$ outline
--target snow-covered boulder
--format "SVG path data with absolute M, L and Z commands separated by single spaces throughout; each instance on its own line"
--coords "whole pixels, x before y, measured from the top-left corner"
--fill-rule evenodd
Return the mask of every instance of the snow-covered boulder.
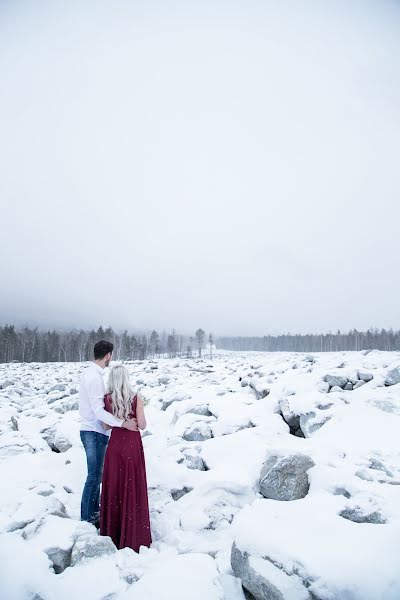
M 54 403 L 53 410 L 60 414 L 65 414 L 66 412 L 78 410 L 79 404 L 78 396 L 72 397 L 73 396 L 60 400 Z
M 188 410 L 189 413 L 195 414 L 203 416 L 211 416 L 212 413 L 209 410 L 208 406 L 206 405 L 197 405 Z
M 289 402 L 288 398 L 285 397 L 280 399 L 279 404 L 279 411 L 282 417 L 289 427 L 290 433 L 299 437 L 303 437 L 303 433 L 300 426 L 300 415 L 295 413 Z
M 8 379 L 0 383 L 0 389 L 6 389 L 6 388 L 14 385 L 14 381 Z
M 360 379 L 353 387 L 353 390 L 357 389 L 361 387 L 366 383 L 365 381 Z
M 45 451 L 48 447 L 39 435 L 32 434 L 28 435 L 23 434 L 15 430 L 10 430 L 3 433 L 0 438 L 0 460 L 4 460 L 12 456 L 21 454 L 34 453 L 41 451 Z
M 343 389 L 348 382 L 348 378 L 341 375 L 335 374 L 328 374 L 324 376 L 324 381 L 328 383 L 332 388 L 334 387 L 338 387 Z
M 25 501 L 10 517 L 6 527 L 6 531 L 11 532 L 15 531 L 21 534 L 24 539 L 28 540 L 34 537 L 40 529 L 49 515 L 54 515 L 61 518 L 67 518 L 68 516 L 65 505 L 57 498 L 52 496 L 42 496 L 38 494 L 37 496 L 28 495 L 30 502 L 29 504 Z
M 332 388 L 331 386 L 330 393 L 336 393 L 340 392 L 339 393 L 343 391 L 343 389 L 341 387 L 337 386 L 333 386 Z
M 53 515 L 49 515 L 43 522 L 37 534 L 30 539 L 28 543 L 33 547 L 45 552 L 52 562 L 55 572 L 60 573 L 70 566 L 72 549 L 77 538 L 85 534 L 96 534 L 96 530 L 94 526 L 86 522 L 63 518 Z
M 300 426 L 301 430 L 306 438 L 311 437 L 313 433 L 319 430 L 326 422 L 330 420 L 330 416 L 326 414 L 317 414 L 314 412 L 304 414 L 300 415 Z
M 212 431 L 210 427 L 206 422 L 198 421 L 193 424 L 190 428 L 185 431 L 182 437 L 187 441 L 203 441 L 212 438 Z
M 256 600 L 313 600 L 300 578 L 295 574 L 287 574 L 284 569 L 280 568 L 266 557 L 262 558 L 257 556 L 253 557 L 247 552 L 240 549 L 233 543 L 231 554 L 231 565 L 235 576 L 240 578 L 244 588 L 249 591 Z
M 205 471 L 206 467 L 204 462 L 202 458 L 199 454 L 199 449 L 195 448 L 189 448 L 182 451 L 187 468 L 195 470 Z
M 65 384 L 57 383 L 59 384 L 54 384 L 49 390 L 49 392 L 58 391 L 63 392 L 66 390 L 66 386 Z
M 185 392 L 178 390 L 172 390 L 168 391 L 163 394 L 162 401 L 161 409 L 165 411 L 169 406 L 175 402 L 180 402 L 190 398 L 190 395 Z
M 94 534 L 87 533 L 79 536 L 74 544 L 71 555 L 71 565 L 73 566 L 91 558 L 97 558 L 106 555 L 114 554 L 117 550 L 111 538 L 107 536 L 101 536 Z
M 250 387 L 254 390 L 257 399 L 262 399 L 269 395 L 270 391 L 270 380 L 266 377 L 260 377 L 254 376 L 250 381 Z
M 356 523 L 365 523 L 382 524 L 386 523 L 386 520 L 382 513 L 378 510 L 371 509 L 369 510 L 357 505 L 355 506 L 349 506 L 344 509 L 339 513 L 341 517 L 347 519 Z
M 59 434 L 58 429 L 56 424 L 42 430 L 41 434 L 43 438 L 54 452 L 65 452 L 71 448 L 72 444 L 66 437 Z
M 398 366 L 387 373 L 385 380 L 385 385 L 388 386 L 396 385 L 396 384 L 400 383 L 400 366 Z
M 306 496 L 309 490 L 308 470 L 314 466 L 313 460 L 308 456 L 299 453 L 286 455 L 280 454 L 271 454 L 263 466 L 260 477 L 260 492 L 266 498 L 285 501 L 297 500 Z
M 365 382 L 368 382 L 372 380 L 373 379 L 373 375 L 369 372 L 363 371 L 364 370 L 359 370 L 358 372 L 358 376 L 359 380 L 361 380 Z

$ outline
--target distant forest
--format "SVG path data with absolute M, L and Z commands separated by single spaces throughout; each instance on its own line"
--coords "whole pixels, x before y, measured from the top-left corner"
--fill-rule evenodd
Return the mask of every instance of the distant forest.
M 274 336 L 252 337 L 220 337 L 216 339 L 217 347 L 229 350 L 252 351 L 263 351 L 272 352 L 279 351 L 302 352 L 323 352 L 346 351 L 357 351 L 371 349 L 390 351 L 400 350 L 400 330 L 370 329 L 362 333 L 355 329 L 346 333 L 341 332 L 320 334 L 287 334 Z
M 18 329 L 13 325 L 0 326 L 0 362 L 55 362 L 86 361 L 92 359 L 93 347 L 97 340 L 106 339 L 114 343 L 113 358 L 117 360 L 129 360 L 164 357 L 203 356 L 206 345 L 220 349 L 239 351 L 274 351 L 307 352 L 358 351 L 366 349 L 376 349 L 389 351 L 400 350 L 400 331 L 371 329 L 365 332 L 355 330 L 345 333 L 305 334 L 289 334 L 273 336 L 253 337 L 230 336 L 213 338 L 211 333 L 207 334 L 200 328 L 191 336 L 178 334 L 174 329 L 171 333 L 153 331 L 148 334 L 130 334 L 126 331 L 117 334 L 111 327 L 104 329 L 100 327 L 96 330 L 47 331 L 26 327 Z M 209 358 L 209 349 L 205 355 Z

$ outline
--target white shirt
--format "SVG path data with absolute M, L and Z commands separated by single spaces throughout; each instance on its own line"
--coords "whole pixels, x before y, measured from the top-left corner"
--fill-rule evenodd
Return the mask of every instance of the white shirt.
M 86 431 L 94 431 L 106 435 L 110 435 L 111 430 L 105 431 L 102 426 L 101 421 L 111 426 L 121 427 L 125 420 L 118 418 L 104 409 L 104 396 L 106 392 L 104 380 L 104 370 L 100 366 L 93 362 L 82 374 L 80 383 L 79 400 L 79 410 L 81 418 L 81 430 Z

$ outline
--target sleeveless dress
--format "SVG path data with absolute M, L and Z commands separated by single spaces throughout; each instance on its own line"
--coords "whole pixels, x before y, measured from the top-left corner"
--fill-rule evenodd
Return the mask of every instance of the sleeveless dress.
M 100 535 L 110 536 L 118 549 L 129 547 L 138 552 L 141 545 L 150 547 L 151 539 L 145 460 L 140 431 L 130 431 L 124 428 L 114 427 L 112 430 L 105 457 L 102 480 L 100 515 Z M 112 400 L 111 395 L 107 394 L 104 399 L 104 405 L 106 410 L 112 414 Z M 137 394 L 132 398 L 132 412 L 129 417 L 136 417 Z

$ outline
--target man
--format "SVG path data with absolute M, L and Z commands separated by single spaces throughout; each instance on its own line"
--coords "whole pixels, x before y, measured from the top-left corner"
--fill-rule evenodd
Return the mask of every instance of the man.
M 80 383 L 79 404 L 79 410 L 81 418 L 81 426 L 80 437 L 86 453 L 88 474 L 83 491 L 81 505 L 81 520 L 90 522 L 97 525 L 99 516 L 99 504 L 100 486 L 105 453 L 111 429 L 107 432 L 103 427 L 102 422 L 112 427 L 123 427 L 135 432 L 138 428 L 135 419 L 125 420 L 116 417 L 104 409 L 104 396 L 106 392 L 104 381 L 104 370 L 110 364 L 113 348 L 113 343 L 103 340 L 96 343 L 94 347 L 94 362 L 83 372 Z

